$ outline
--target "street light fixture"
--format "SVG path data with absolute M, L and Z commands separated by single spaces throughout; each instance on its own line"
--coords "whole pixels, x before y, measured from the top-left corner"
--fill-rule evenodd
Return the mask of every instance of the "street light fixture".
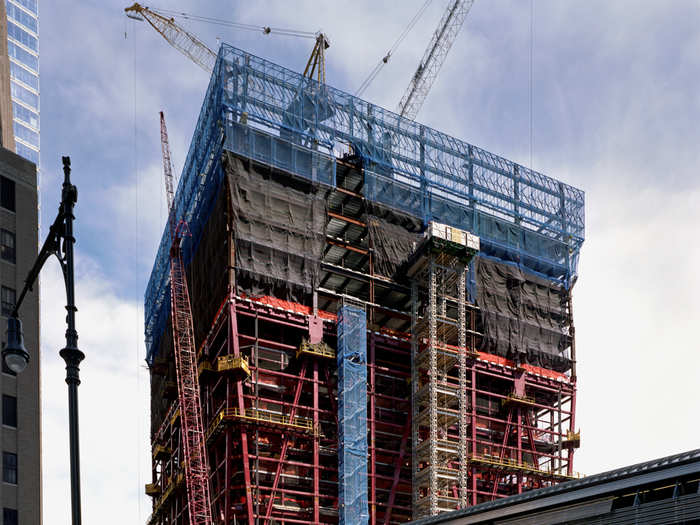
M 2 352 L 3 360 L 10 370 L 16 374 L 22 372 L 26 367 L 29 361 L 30 356 L 24 346 L 23 338 L 22 323 L 17 317 L 8 317 L 7 343 Z
M 64 278 L 67 300 L 66 308 L 67 314 L 66 345 L 59 353 L 66 363 L 66 382 L 68 386 L 71 493 L 72 525 L 81 525 L 79 449 L 78 399 L 77 387 L 80 383 L 79 374 L 79 365 L 85 356 L 77 347 L 78 335 L 75 326 L 75 314 L 77 310 L 74 299 L 74 267 L 73 246 L 75 242 L 73 235 L 73 209 L 77 199 L 77 188 L 70 182 L 70 157 L 62 157 L 64 176 L 61 201 L 57 217 L 51 226 L 47 237 L 25 281 L 25 285 L 8 320 L 7 335 L 7 343 L 2 351 L 2 357 L 5 363 L 12 371 L 19 373 L 25 369 L 30 357 L 24 346 L 22 324 L 19 318 L 18 311 L 27 293 L 31 291 L 42 268 L 51 255 L 55 255 L 60 263 Z

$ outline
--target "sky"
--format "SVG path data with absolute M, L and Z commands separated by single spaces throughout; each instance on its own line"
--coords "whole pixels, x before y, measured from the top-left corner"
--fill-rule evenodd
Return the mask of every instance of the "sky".
M 700 222 L 700 127 L 700 3 L 693 1 L 476 0 L 417 120 L 586 191 L 586 233 L 574 295 L 579 382 L 576 424 L 582 431 L 582 445 L 575 458 L 575 470 L 590 474 L 699 447 L 700 423 L 693 409 L 700 359 L 694 329 L 700 316 L 697 227 Z M 166 216 L 157 112 L 165 111 L 176 174 L 183 165 L 209 76 L 167 44 L 150 26 L 124 17 L 125 1 L 85 0 L 79 3 L 56 0 L 40 4 L 41 86 L 41 222 L 46 228 L 54 219 L 60 195 L 61 155 L 70 155 L 79 196 L 76 212 L 77 293 L 79 346 L 88 355 L 82 366 L 80 393 L 83 516 L 86 523 L 144 523 L 151 509 L 142 487 L 150 481 L 148 384 L 143 337 L 143 295 Z M 354 93 L 422 4 L 422 0 L 388 1 L 162 1 L 158 7 L 250 24 L 324 32 L 331 38 L 327 56 L 327 83 Z M 63 343 L 65 297 L 57 263 L 42 275 L 43 519 L 48 525 L 70 523 L 67 409 L 63 364 L 57 354 Z M 363 97 L 394 110 L 448 2 L 435 0 Z M 219 39 L 293 69 L 302 71 L 314 41 L 242 31 L 194 22 L 182 23 L 214 49 Z

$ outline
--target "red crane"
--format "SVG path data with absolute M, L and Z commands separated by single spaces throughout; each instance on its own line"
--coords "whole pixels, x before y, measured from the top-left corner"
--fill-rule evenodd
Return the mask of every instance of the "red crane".
M 184 451 L 184 463 L 190 525 L 212 525 L 212 521 L 208 477 L 209 473 L 202 419 L 196 349 L 194 338 L 192 314 L 184 266 L 181 253 L 180 242 L 187 225 L 182 219 L 176 226 L 174 203 L 174 188 L 170 151 L 164 115 L 161 110 L 160 114 L 161 134 L 161 143 L 169 218 L 170 231 L 172 242 L 170 254 L 171 314 L 174 349 L 182 429 L 182 443 Z

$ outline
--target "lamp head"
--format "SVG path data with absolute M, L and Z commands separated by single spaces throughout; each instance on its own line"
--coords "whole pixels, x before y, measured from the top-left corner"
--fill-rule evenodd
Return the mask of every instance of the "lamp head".
M 9 317 L 7 324 L 7 343 L 2 350 L 2 358 L 9 369 L 16 373 L 22 372 L 26 367 L 29 361 L 29 354 L 24 346 L 22 324 L 19 318 L 15 317 Z

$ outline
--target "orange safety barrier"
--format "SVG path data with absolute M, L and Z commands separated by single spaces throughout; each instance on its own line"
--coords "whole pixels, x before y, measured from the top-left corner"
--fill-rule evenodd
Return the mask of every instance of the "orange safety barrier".
M 277 308 L 295 312 L 307 316 L 312 314 L 312 308 L 298 303 L 284 300 L 271 296 L 252 297 L 241 294 L 242 298 Z M 319 317 L 327 320 L 336 321 L 336 315 L 330 312 L 319 310 L 318 313 Z
M 527 364 L 521 364 L 520 367 L 530 373 L 537 374 L 551 379 L 558 380 L 568 381 L 569 377 L 562 373 L 551 370 L 545 368 Z M 476 351 L 475 353 L 479 359 L 488 362 L 505 367 L 516 368 L 515 362 L 506 358 L 492 354 L 480 351 Z M 459 347 L 443 343 L 439 343 L 444 349 L 458 353 Z M 428 343 L 427 339 L 420 340 L 420 350 L 426 349 Z

